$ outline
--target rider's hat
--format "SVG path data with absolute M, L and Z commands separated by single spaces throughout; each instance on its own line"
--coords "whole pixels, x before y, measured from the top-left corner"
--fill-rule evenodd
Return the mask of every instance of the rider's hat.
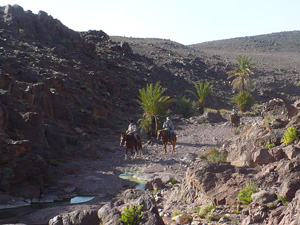
M 169 120 L 169 117 L 167 117 L 166 120 Z

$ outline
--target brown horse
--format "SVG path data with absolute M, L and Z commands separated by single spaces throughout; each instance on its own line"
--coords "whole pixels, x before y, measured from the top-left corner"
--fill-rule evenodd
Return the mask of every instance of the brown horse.
M 175 154 L 175 147 L 177 138 L 175 133 L 172 134 L 172 140 L 171 142 L 170 135 L 170 131 L 166 129 L 162 129 L 164 130 L 158 130 L 157 133 L 157 139 L 161 138 L 162 141 L 164 146 L 165 152 L 166 154 L 167 152 L 167 145 L 169 141 L 173 147 L 173 151 Z
M 137 138 L 137 144 L 138 146 L 135 145 L 135 140 L 134 136 L 129 134 L 123 133 L 122 132 L 120 140 L 120 144 L 121 146 L 125 145 L 126 149 L 125 160 L 127 160 L 128 153 L 128 149 L 131 149 L 131 153 L 133 156 L 133 148 L 135 148 L 135 155 L 134 157 L 135 159 L 139 148 L 140 152 L 140 156 L 142 156 L 142 146 L 141 137 L 138 133 Z
M 230 116 L 231 126 L 232 127 L 238 127 L 240 124 L 240 116 L 231 114 Z

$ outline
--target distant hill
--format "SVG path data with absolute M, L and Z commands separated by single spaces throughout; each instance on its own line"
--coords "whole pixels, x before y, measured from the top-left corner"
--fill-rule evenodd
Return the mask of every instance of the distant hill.
M 260 52 L 295 52 L 300 53 L 300 31 L 291 31 L 289 32 L 282 32 L 262 35 L 245 37 L 236 38 L 224 40 L 215 41 L 200 43 L 201 44 L 190 45 L 190 46 L 203 49 L 226 50 L 234 50 Z
M 283 32 L 253 36 L 236 38 L 202 43 L 192 45 L 188 46 L 198 51 L 202 51 L 209 55 L 219 54 L 219 55 L 230 60 L 234 60 L 238 55 L 246 55 L 250 56 L 257 62 L 257 66 L 263 69 L 277 68 L 278 69 L 285 67 L 290 69 L 295 68 L 300 69 L 300 31 L 291 31 L 289 32 Z

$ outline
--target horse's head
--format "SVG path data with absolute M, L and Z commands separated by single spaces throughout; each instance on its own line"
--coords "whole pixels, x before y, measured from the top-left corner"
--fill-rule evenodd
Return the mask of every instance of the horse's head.
M 121 133 L 120 142 L 120 146 L 124 145 L 126 140 L 125 139 L 126 134 L 125 133 Z

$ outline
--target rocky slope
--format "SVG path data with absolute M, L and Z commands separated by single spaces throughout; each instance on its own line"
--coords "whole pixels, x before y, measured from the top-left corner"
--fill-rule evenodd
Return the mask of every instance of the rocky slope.
M 182 132 L 182 141 L 187 136 L 186 143 L 179 143 L 180 152 L 175 161 L 159 154 L 151 161 L 151 154 L 141 161 L 125 164 L 117 146 L 120 132 L 126 129 L 129 119 L 135 118 L 139 111 L 136 101 L 139 89 L 160 80 L 163 87 L 168 88 L 166 93 L 173 97 L 180 97 L 186 94 L 185 90 L 193 88 L 192 81 L 205 80 L 214 85 L 215 92 L 208 106 L 216 108 L 228 107 L 227 103 L 232 94 L 226 72 L 235 66 L 234 62 L 215 53 L 209 54 L 203 50 L 192 46 L 185 46 L 166 40 L 110 37 L 102 31 L 75 32 L 69 29 L 58 20 L 43 12 L 36 15 L 29 11 L 24 11 L 19 5 L 0 7 L 0 183 L 0 201 L 9 204 L 20 199 L 28 203 L 51 198 L 55 200 L 80 194 L 87 195 L 101 195 L 100 192 L 108 192 L 92 205 L 77 208 L 78 213 L 71 213 L 75 208 L 48 210 L 52 217 L 46 216 L 39 221 L 46 223 L 54 216 L 66 210 L 65 218 L 80 217 L 83 209 L 93 210 L 86 214 L 98 220 L 97 211 L 104 201 L 109 201 L 121 191 L 127 188 L 129 184 L 116 178 L 117 174 L 131 168 L 137 168 L 139 164 L 160 163 L 177 172 L 178 179 L 190 181 L 195 178 L 191 174 L 198 174 L 208 190 L 215 185 L 192 168 L 185 176 L 186 168 L 192 166 L 186 162 L 182 163 L 181 158 L 185 157 L 195 159 L 195 155 L 212 145 L 219 145 L 215 138 L 220 138 L 220 142 L 228 144 L 230 133 L 218 125 L 214 131 L 213 126 L 204 129 L 206 133 L 215 133 L 215 137 L 207 137 L 205 133 L 198 132 L 196 140 L 190 140 L 190 134 L 198 131 L 198 127 L 187 133 Z M 264 163 L 262 155 L 267 155 L 268 163 L 274 163 L 279 160 L 291 160 L 287 163 L 295 169 L 287 181 L 287 186 L 292 179 L 297 179 L 298 169 L 297 152 L 277 146 L 272 154 L 263 149 L 256 149 L 255 153 L 249 155 L 247 162 L 242 160 L 245 152 L 254 146 L 259 147 L 267 140 L 279 140 L 287 120 L 281 117 L 272 126 L 282 126 L 280 132 L 271 133 L 261 127 L 247 130 L 250 136 L 242 137 L 228 149 L 231 163 L 213 165 L 198 160 L 196 164 L 204 168 L 203 172 L 215 173 L 215 182 L 220 177 L 219 170 L 227 175 L 219 181 L 228 185 L 238 185 L 238 179 L 228 183 L 225 178 L 234 176 L 241 177 L 241 184 L 247 181 L 245 174 L 257 174 L 258 170 L 245 168 L 242 172 L 236 172 L 235 161 L 245 163 L 241 166 L 260 166 Z M 279 96 L 291 102 L 299 96 L 299 71 L 290 66 L 273 66 L 261 63 L 256 70 L 254 95 L 258 102 L 264 102 L 275 96 Z M 160 216 L 166 215 L 168 221 L 176 206 L 187 203 L 179 201 L 171 208 L 169 203 L 162 203 L 159 215 L 153 200 L 146 194 L 150 207 L 144 210 L 154 213 L 146 215 L 161 224 Z M 235 200 L 222 195 L 224 190 L 213 189 L 209 193 L 204 190 L 205 201 L 213 199 L 219 204 L 226 204 Z M 114 212 L 119 215 L 120 206 L 142 198 L 143 194 L 134 192 L 132 199 L 127 194 L 116 206 L 114 201 L 110 208 L 117 207 Z M 200 192 L 194 187 L 182 182 L 182 188 L 193 196 L 193 191 Z M 260 145 L 248 138 L 253 135 L 264 134 Z M 38 223 L 41 214 L 23 220 L 29 224 Z M 195 122 L 183 121 L 179 117 L 177 123 L 183 122 L 182 127 L 189 127 Z M 216 122 L 207 115 L 198 122 Z M 155 152 L 157 145 L 150 143 L 146 148 Z M 294 189 L 288 198 L 292 201 L 296 193 Z M 288 207 L 279 213 L 292 213 Z M 184 153 L 186 148 L 191 150 L 191 156 Z M 283 179 L 286 171 L 275 177 Z M 176 190 L 171 190 L 166 196 L 176 194 Z M 296 118 L 292 125 L 300 123 Z M 280 165 L 274 164 L 274 168 L 280 169 Z M 106 183 L 112 183 L 114 188 L 109 187 Z M 278 188 L 273 182 L 270 187 Z M 238 189 L 236 186 L 232 189 L 236 193 Z M 196 199 L 185 199 L 191 202 Z M 261 187 L 267 187 L 264 182 Z M 247 146 L 248 142 L 254 145 Z M 61 220 L 62 215 L 56 219 Z

